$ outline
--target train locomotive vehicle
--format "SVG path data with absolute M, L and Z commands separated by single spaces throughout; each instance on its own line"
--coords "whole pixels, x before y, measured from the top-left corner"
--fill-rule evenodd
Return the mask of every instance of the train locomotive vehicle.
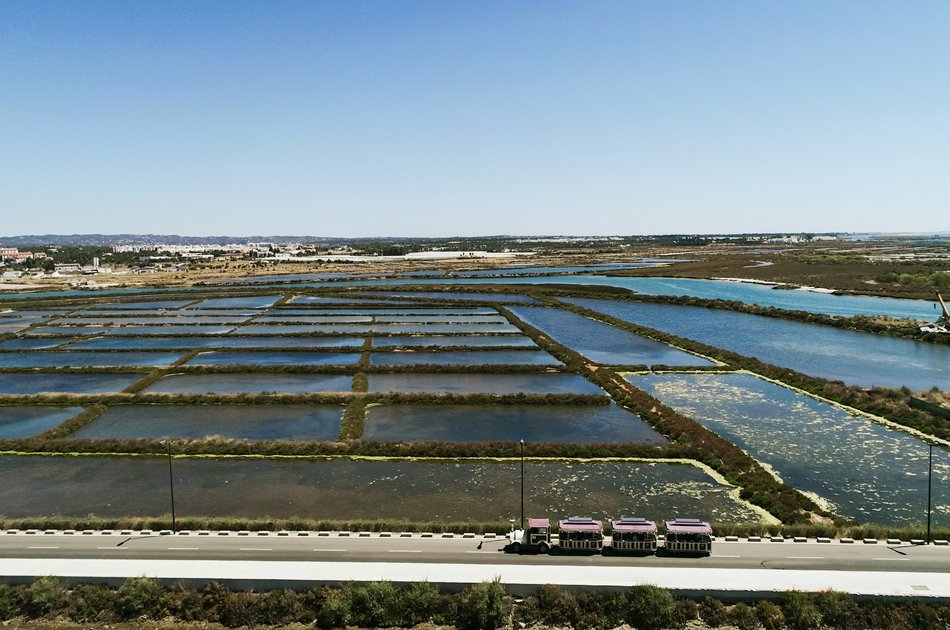
M 602 522 L 591 518 L 575 516 L 558 521 L 559 532 L 555 540 L 551 532 L 550 520 L 545 518 L 530 518 L 524 530 L 512 529 L 508 537 L 508 542 L 502 550 L 508 553 L 556 553 L 563 552 L 644 555 L 710 555 L 712 547 L 712 530 L 709 523 L 694 518 L 678 518 L 664 522 L 667 532 L 663 542 L 659 540 L 656 523 L 643 518 L 625 517 L 611 521 L 612 536 L 605 537 Z

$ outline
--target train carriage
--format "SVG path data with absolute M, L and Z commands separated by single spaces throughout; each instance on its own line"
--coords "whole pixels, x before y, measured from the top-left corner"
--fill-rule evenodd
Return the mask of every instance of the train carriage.
M 655 553 L 657 549 L 657 524 L 644 518 L 624 517 L 611 522 L 612 533 L 610 550 L 617 553 L 635 553 L 646 554 Z
M 694 518 L 677 518 L 665 523 L 667 532 L 665 538 L 664 547 L 665 553 L 678 554 L 693 554 L 710 555 L 712 548 L 712 530 L 709 523 Z
M 565 551 L 578 551 L 599 552 L 604 548 L 603 522 L 587 517 L 579 517 L 575 516 L 559 521 L 558 549 Z

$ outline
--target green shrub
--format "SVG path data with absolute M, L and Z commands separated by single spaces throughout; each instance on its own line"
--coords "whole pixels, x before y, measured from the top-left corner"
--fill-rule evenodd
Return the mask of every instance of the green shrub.
M 18 616 L 21 612 L 21 607 L 24 594 L 22 587 L 16 587 L 10 584 L 0 583 L 0 621 L 8 620 Z
M 84 584 L 73 590 L 71 597 L 71 603 L 69 607 L 69 618 L 73 621 L 80 623 L 102 621 L 110 616 L 114 606 L 115 593 L 113 589 L 102 585 Z
M 456 626 L 461 630 L 494 630 L 506 624 L 511 611 L 511 604 L 500 581 L 497 577 L 493 582 L 484 582 L 474 585 L 462 593 L 458 606 Z
M 442 596 L 438 588 L 425 581 L 412 584 L 400 591 L 399 598 L 399 610 L 400 626 L 411 627 L 431 620 L 439 614 L 441 608 Z
M 755 607 L 755 613 L 758 620 L 765 630 L 782 630 L 785 626 L 785 617 L 781 607 L 774 603 L 766 600 L 757 603 Z
M 824 624 L 833 628 L 849 628 L 854 626 L 854 621 L 857 605 L 849 595 L 835 591 L 825 591 L 818 594 L 815 598 L 815 603 L 820 613 Z
M 115 595 L 115 610 L 119 618 L 127 620 L 141 618 L 160 619 L 168 615 L 168 605 L 171 599 L 170 594 L 156 579 L 142 576 L 127 579 L 119 588 Z
M 576 622 L 579 616 L 579 607 L 573 595 L 557 585 L 546 584 L 541 586 L 536 593 L 537 606 L 540 616 L 540 620 L 549 625 L 569 625 L 576 628 Z
M 36 579 L 26 590 L 25 611 L 28 616 L 35 618 L 58 615 L 66 608 L 69 598 L 68 590 L 62 582 L 56 576 L 45 576 Z
M 699 605 L 699 615 L 700 619 L 710 626 L 715 627 L 726 625 L 728 621 L 729 617 L 727 608 L 721 601 L 707 596 L 702 599 Z
M 669 591 L 652 585 L 639 585 L 631 588 L 625 594 L 625 621 L 633 626 L 647 630 L 659 630 L 663 628 L 679 627 L 681 624 L 675 599 Z
M 204 608 L 202 595 L 196 589 L 183 585 L 178 585 L 171 591 L 170 606 L 172 613 L 178 619 L 184 621 L 200 621 L 204 620 L 206 616 Z
M 362 583 L 354 582 L 347 583 L 344 589 L 344 595 L 348 601 L 349 609 L 348 623 L 362 627 L 392 627 L 400 624 L 399 612 L 400 604 L 400 593 L 393 583 L 388 581 Z
M 785 597 L 783 608 L 786 624 L 794 630 L 809 630 L 821 627 L 822 616 L 813 598 L 808 594 L 797 591 L 789 591 Z
M 255 623 L 267 625 L 286 625 L 297 621 L 300 616 L 301 609 L 296 592 L 286 589 L 279 590 L 275 589 L 259 594 L 252 604 L 251 616 Z
M 727 623 L 734 626 L 740 630 L 756 630 L 759 626 L 759 622 L 756 615 L 755 610 L 751 607 L 743 603 L 737 603 L 728 610 Z

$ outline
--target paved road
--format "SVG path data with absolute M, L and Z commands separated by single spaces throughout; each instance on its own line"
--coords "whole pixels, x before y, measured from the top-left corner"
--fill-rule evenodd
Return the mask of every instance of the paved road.
M 854 544 L 806 542 L 716 542 L 711 557 L 614 556 L 561 554 L 553 555 L 513 555 L 500 552 L 505 539 L 464 538 L 352 536 L 245 535 L 163 535 L 39 534 L 0 534 L 0 558 L 194 560 L 242 561 L 374 562 L 561 566 L 650 567 L 782 570 L 864 571 L 950 573 L 950 547 L 873 544 Z
M 351 581 L 389 580 L 396 582 L 428 581 L 448 589 L 460 589 L 470 584 L 499 578 L 512 594 L 529 594 L 545 582 L 572 588 L 618 590 L 638 584 L 654 584 L 684 595 L 755 599 L 778 596 L 790 589 L 816 592 L 831 589 L 863 596 L 911 597 L 950 601 L 950 547 L 872 544 L 765 542 L 715 542 L 713 556 L 696 558 L 553 555 L 510 555 L 499 551 L 505 539 L 355 536 L 240 535 L 157 535 L 36 533 L 0 534 L 0 580 L 27 581 L 42 575 L 56 575 L 73 581 L 119 583 L 129 577 L 148 575 L 169 584 L 185 582 L 200 586 L 214 580 L 239 588 L 305 587 Z

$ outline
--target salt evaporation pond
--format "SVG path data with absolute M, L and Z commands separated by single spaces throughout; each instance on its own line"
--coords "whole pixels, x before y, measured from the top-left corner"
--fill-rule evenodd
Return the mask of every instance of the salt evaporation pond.
M 51 429 L 83 411 L 82 407 L 70 407 L 66 408 L 54 407 L 0 406 L 0 439 L 16 439 L 32 437 Z
M 173 459 L 177 516 L 252 517 L 335 519 L 477 520 L 492 521 L 517 517 L 520 510 L 519 462 L 397 461 L 303 460 Z M 581 513 L 602 519 L 635 513 L 657 519 L 686 514 L 714 522 L 758 522 L 757 514 L 732 496 L 731 488 L 718 483 L 701 470 L 687 464 L 610 462 L 560 463 L 527 460 L 525 467 L 525 511 L 528 516 L 562 517 Z M 168 464 L 164 457 L 96 457 L 0 456 L 0 500 L 5 518 L 18 518 L 45 515 L 117 517 L 132 515 L 151 516 L 169 515 Z
M 370 357 L 370 365 L 548 365 L 553 366 L 562 364 L 547 352 L 536 350 L 510 351 L 486 351 L 462 351 L 431 352 L 421 351 L 401 351 L 372 353 Z
M 162 336 L 185 335 L 223 335 L 235 330 L 234 326 L 197 325 L 193 326 L 184 325 L 170 326 L 144 326 L 130 325 L 117 328 L 108 328 L 103 331 L 104 335 L 119 336 Z
M 92 326 L 86 327 L 82 327 L 72 326 L 68 327 L 46 326 L 38 326 L 22 332 L 23 336 L 58 336 L 62 337 L 75 336 L 88 336 L 104 334 L 108 329 L 104 327 L 96 327 Z
M 0 394 L 29 395 L 52 393 L 93 394 L 118 393 L 143 378 L 143 374 L 66 374 L 44 373 L 0 373 Z
M 49 349 L 71 342 L 72 338 L 28 338 L 27 337 L 11 339 L 0 343 L 0 350 L 34 350 Z
M 288 314 L 284 311 L 268 312 L 257 320 L 258 323 L 299 323 L 322 324 L 347 323 L 370 323 L 374 320 L 371 316 L 322 314 L 318 315 L 312 314 Z
M 99 338 L 86 340 L 70 345 L 70 349 L 97 350 L 162 349 L 236 348 L 320 348 L 361 347 L 364 342 L 363 338 L 355 337 L 201 337 L 182 337 L 175 338 L 153 337 L 137 338 L 133 337 Z
M 710 366 L 715 364 L 706 359 L 624 330 L 562 309 L 529 307 L 512 307 L 511 311 L 526 323 L 543 331 L 557 341 L 597 363 L 612 365 L 665 365 L 688 366 Z
M 202 353 L 186 363 L 190 366 L 228 366 L 239 365 L 262 366 L 293 365 L 303 366 L 342 365 L 353 365 L 360 359 L 361 354 L 347 353 L 278 351 L 244 352 L 214 352 Z
M 312 440 L 333 441 L 337 439 L 343 410 L 341 406 L 333 405 L 119 405 L 110 407 L 94 421 L 70 436 L 79 439 L 133 439 L 186 438 L 193 439 L 217 436 L 232 439 L 261 440 Z
M 630 382 L 735 444 L 757 459 L 771 466 L 790 486 L 818 495 L 831 503 L 836 513 L 859 522 L 896 526 L 919 524 L 926 521 L 928 448 L 926 444 L 904 432 L 888 428 L 856 415 L 748 374 L 704 375 L 668 375 L 627 376 Z M 950 455 L 939 449 L 934 450 L 934 523 L 950 527 L 950 498 L 946 490 L 950 475 Z
M 375 324 L 371 325 L 371 332 L 381 334 L 441 334 L 445 333 L 486 334 L 516 334 L 521 332 L 518 328 L 506 322 L 502 324 L 492 323 L 483 324 L 479 323 L 459 324 L 450 323 L 444 324 L 398 323 Z
M 432 292 L 410 292 L 388 293 L 362 293 L 363 297 L 375 296 L 402 299 L 435 299 L 449 301 L 471 301 L 528 304 L 538 302 L 533 298 L 524 295 L 496 293 L 460 293 L 436 291 Z M 391 282 L 384 280 L 378 283 L 385 286 Z M 390 281 L 395 284 L 404 283 L 404 281 Z M 445 284 L 452 284 L 449 280 Z
M 249 308 L 267 308 L 273 306 L 277 301 L 281 299 L 282 295 L 271 295 L 269 296 L 227 297 L 207 299 L 189 307 L 191 309 L 200 309 L 211 308 L 215 309 L 228 308 L 234 308 L 238 309 Z
M 176 354 L 153 352 L 117 352 L 113 353 L 81 352 L 61 352 L 57 351 L 45 352 L 0 353 L 0 368 L 59 367 L 114 367 L 118 366 L 141 367 L 155 367 L 171 365 L 181 358 L 182 354 Z
M 534 341 L 528 337 L 517 335 L 463 336 L 427 336 L 418 336 L 374 337 L 371 346 L 378 347 L 424 347 L 428 346 L 457 347 L 536 347 Z
M 258 394 L 268 392 L 284 394 L 299 394 L 332 392 L 349 393 L 352 389 L 352 377 L 348 375 L 300 374 L 236 373 L 238 374 L 173 374 L 165 376 L 145 389 L 145 393 L 196 394 L 230 394 L 245 393 Z
M 697 307 L 569 298 L 569 302 L 631 322 L 690 339 L 811 375 L 867 387 L 877 385 L 889 387 L 907 386 L 916 390 L 924 390 L 936 386 L 944 390 L 950 389 L 950 346 L 921 342 L 742 313 Z
M 50 324 L 59 325 L 100 325 L 111 326 L 144 325 L 168 326 L 217 324 L 236 324 L 246 322 L 249 317 L 243 316 L 236 317 L 218 316 L 152 316 L 130 317 L 87 317 L 64 317 L 53 320 Z
M 375 317 L 376 323 L 462 323 L 485 324 L 507 324 L 509 321 L 500 315 L 456 315 L 436 314 L 426 315 L 407 314 L 403 315 L 380 315 Z
M 554 373 L 513 373 L 509 374 L 447 373 L 399 373 L 395 374 L 368 374 L 368 392 L 418 392 L 441 393 L 540 394 L 589 394 L 604 395 L 603 391 L 588 380 L 576 374 Z
M 242 326 L 234 330 L 234 335 L 278 335 L 301 334 L 365 334 L 370 332 L 370 326 L 359 324 L 316 324 L 302 325 L 273 323 L 275 324 L 255 324 Z
M 129 309 L 158 310 L 179 309 L 192 303 L 193 300 L 161 300 L 157 301 L 133 302 L 102 303 L 96 304 L 94 308 L 107 310 L 118 309 Z M 130 292 L 116 291 L 112 294 L 132 293 Z
M 667 440 L 635 415 L 613 404 L 597 405 L 554 405 L 530 404 L 526 405 L 383 405 L 369 407 L 366 412 L 363 440 L 419 442 L 424 441 L 466 442 L 517 441 L 556 443 L 617 443 L 666 444 Z

